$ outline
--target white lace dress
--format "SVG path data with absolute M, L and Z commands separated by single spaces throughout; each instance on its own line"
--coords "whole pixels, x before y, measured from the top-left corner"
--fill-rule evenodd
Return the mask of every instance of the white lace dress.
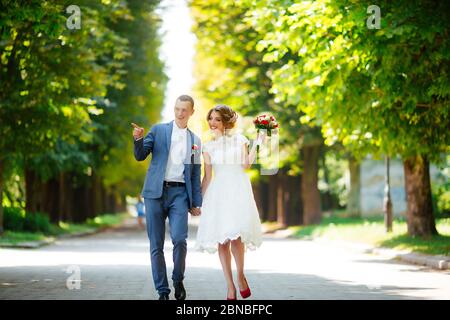
M 215 140 L 205 143 L 202 151 L 210 154 L 213 171 L 213 176 L 203 198 L 202 208 L 196 242 L 196 250 L 212 253 L 216 252 L 219 243 L 223 244 L 229 240 L 234 240 L 240 237 L 246 248 L 253 250 L 261 245 L 262 239 L 261 224 L 250 181 L 242 166 L 243 160 L 242 145 L 249 144 L 249 140 L 241 134 L 235 134 L 230 136 L 223 136 Z

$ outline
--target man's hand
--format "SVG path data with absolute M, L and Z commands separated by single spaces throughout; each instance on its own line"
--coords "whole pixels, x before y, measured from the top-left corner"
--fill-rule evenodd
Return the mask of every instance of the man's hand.
M 137 140 L 143 138 L 144 134 L 144 128 L 140 127 L 137 125 L 133 123 L 130 124 L 134 127 L 133 132 L 133 136 L 135 140 Z
M 198 208 L 194 207 L 190 209 L 189 212 L 190 212 L 192 216 L 197 216 L 201 215 L 201 208 Z

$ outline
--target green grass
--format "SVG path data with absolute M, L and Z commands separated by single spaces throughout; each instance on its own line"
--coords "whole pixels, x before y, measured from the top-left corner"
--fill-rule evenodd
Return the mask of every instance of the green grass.
M 357 218 L 333 216 L 331 217 L 325 217 L 321 223 L 317 225 L 291 227 L 294 237 L 301 239 L 309 238 L 308 239 L 321 237 L 332 240 L 342 240 L 360 242 L 370 244 L 379 247 L 384 247 L 428 254 L 439 255 L 450 255 L 450 218 L 440 219 L 436 219 L 436 224 L 439 235 L 428 239 L 414 238 L 407 235 L 407 227 L 404 219 L 395 219 L 393 223 L 393 233 L 386 233 L 384 225 L 383 218 Z
M 41 233 L 21 232 L 11 231 L 5 231 L 3 235 L 1 236 L 0 237 L 0 244 L 16 244 L 24 242 L 36 241 L 47 240 L 51 239 L 51 237 L 47 235 L 45 235 Z
M 99 228 L 110 227 L 119 225 L 129 216 L 126 212 L 121 214 L 108 214 L 99 216 L 92 219 L 88 219 L 87 221 L 87 225 L 92 227 Z
M 51 226 L 54 228 L 51 233 L 56 235 L 67 234 L 73 234 L 92 231 L 96 229 L 95 228 L 86 224 L 77 224 L 71 223 L 61 222 L 56 226 Z
M 263 232 L 266 233 L 271 233 L 276 231 L 280 229 L 282 229 L 278 223 L 276 222 L 264 222 L 262 225 Z
M 88 219 L 85 224 L 80 224 L 61 222 L 57 225 L 52 224 L 49 232 L 45 234 L 41 232 L 36 233 L 32 232 L 22 232 L 7 230 L 4 233 L 0 238 L 0 244 L 18 244 L 24 242 L 50 240 L 56 236 L 82 233 L 119 225 L 129 216 L 126 212 L 119 214 L 110 214 L 102 215 L 92 219 Z

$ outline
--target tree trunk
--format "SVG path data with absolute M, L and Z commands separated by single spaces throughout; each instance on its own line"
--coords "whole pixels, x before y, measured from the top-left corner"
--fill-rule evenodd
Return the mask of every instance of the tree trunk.
M 100 203 L 102 204 L 101 207 L 100 212 L 101 214 L 106 213 L 113 213 L 111 210 L 109 201 L 112 191 L 105 188 L 102 182 L 102 180 L 100 180 L 101 198 L 102 202 Z
M 91 189 L 87 184 L 83 184 L 78 186 L 74 189 L 74 194 L 73 201 L 71 201 L 71 212 L 73 213 L 72 217 L 74 222 L 81 223 L 86 221 L 86 219 L 92 216 L 91 193 Z
M 353 217 L 357 217 L 361 216 L 360 195 L 361 186 L 360 177 L 360 163 L 356 161 L 355 157 L 350 157 L 349 160 L 350 182 L 350 188 L 348 196 L 348 200 L 347 209 L 348 215 Z
M 34 176 L 32 172 L 25 168 L 24 172 L 25 184 L 25 210 L 26 212 L 30 212 L 34 211 L 35 207 L 32 197 L 33 193 L 33 190 Z
M 287 216 L 287 225 L 290 226 L 295 225 L 299 225 L 303 222 L 303 218 L 301 198 L 297 195 L 298 191 L 298 186 L 301 185 L 301 180 L 300 176 L 287 176 L 287 189 L 285 193 L 286 212 Z
M 257 205 L 257 207 L 260 219 L 263 220 L 263 215 L 264 217 L 262 204 L 261 197 L 261 183 L 259 182 L 256 183 L 252 183 L 252 189 L 256 205 Z
M 25 209 L 27 213 L 38 213 L 36 212 L 47 214 L 49 218 L 52 223 L 58 222 L 57 211 L 55 200 L 57 193 L 56 195 L 55 181 L 52 179 L 46 182 L 42 181 L 38 174 L 36 172 L 25 167 L 25 196 L 26 200 Z
M 89 218 L 93 218 L 99 215 L 102 211 L 103 202 L 102 191 L 102 187 L 100 179 L 100 177 L 94 172 L 91 177 L 91 202 L 92 210 L 89 210 L 89 214 L 88 216 Z
M 65 220 L 67 221 L 74 222 L 77 212 L 74 204 L 75 200 L 80 201 L 77 197 L 77 188 L 75 182 L 74 184 L 73 176 L 70 172 L 68 173 L 64 173 L 64 185 L 63 194 L 64 202 L 63 206 L 65 211 Z M 85 199 L 81 199 L 82 202 Z
M 405 183 L 407 199 L 407 224 L 408 234 L 411 236 L 429 237 L 437 234 L 433 212 L 430 180 L 429 171 L 429 163 L 426 157 L 416 156 L 404 160 L 404 167 Z
M 120 212 L 126 212 L 127 210 L 126 196 L 125 194 L 121 194 L 121 202 L 120 209 L 119 207 Z
M 3 204 L 2 206 L 3 198 L 3 176 L 4 160 L 0 158 L 0 235 L 2 235 L 4 231 L 3 222 L 4 221 L 3 216 Z
M 48 213 L 50 218 L 50 222 L 57 224 L 61 219 L 61 212 L 59 209 L 59 203 L 58 199 L 60 195 L 59 192 L 59 181 L 55 178 L 48 180 L 44 185 L 46 190 L 45 194 L 45 200 L 44 204 L 45 204 L 43 211 Z
M 39 182 L 36 173 L 32 170 L 27 169 L 29 168 L 25 168 L 25 177 L 26 197 L 26 201 L 25 208 L 26 212 L 33 213 L 40 211 L 40 202 L 42 190 L 41 186 L 38 186 Z
M 268 210 L 267 221 L 271 222 L 275 222 L 277 219 L 277 213 L 276 215 L 277 205 L 276 199 L 277 193 L 277 183 L 278 183 L 277 179 L 277 175 L 273 175 L 275 176 L 270 176 L 269 180 L 269 184 L 268 201 L 269 199 L 268 206 Z
M 277 204 L 277 223 L 282 227 L 287 227 L 286 207 L 285 203 L 286 183 L 286 178 L 285 180 L 286 175 L 284 171 L 281 169 L 278 173 L 277 181 L 278 179 L 277 188 L 276 200 Z
M 66 204 L 66 200 L 65 183 L 66 185 L 65 178 L 65 174 L 64 172 L 60 172 L 58 178 L 58 200 L 57 198 L 58 204 L 58 209 L 60 220 L 65 221 L 69 221 L 68 213 L 65 204 Z
M 268 221 L 269 203 L 269 185 L 267 181 L 263 180 L 259 182 L 260 188 L 260 199 L 262 213 L 261 211 L 260 214 L 262 221 Z
M 318 175 L 320 151 L 321 145 L 314 145 L 312 146 L 306 146 L 302 148 L 304 167 L 302 178 L 301 193 L 302 193 L 304 225 L 308 225 L 320 223 L 322 216 L 320 197 L 320 193 L 318 189 Z

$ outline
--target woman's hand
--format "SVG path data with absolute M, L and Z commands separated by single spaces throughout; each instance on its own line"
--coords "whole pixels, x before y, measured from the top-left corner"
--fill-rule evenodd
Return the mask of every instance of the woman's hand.
M 263 144 L 266 140 L 267 135 L 266 130 L 260 130 L 258 133 L 257 139 L 257 143 L 259 144 Z

